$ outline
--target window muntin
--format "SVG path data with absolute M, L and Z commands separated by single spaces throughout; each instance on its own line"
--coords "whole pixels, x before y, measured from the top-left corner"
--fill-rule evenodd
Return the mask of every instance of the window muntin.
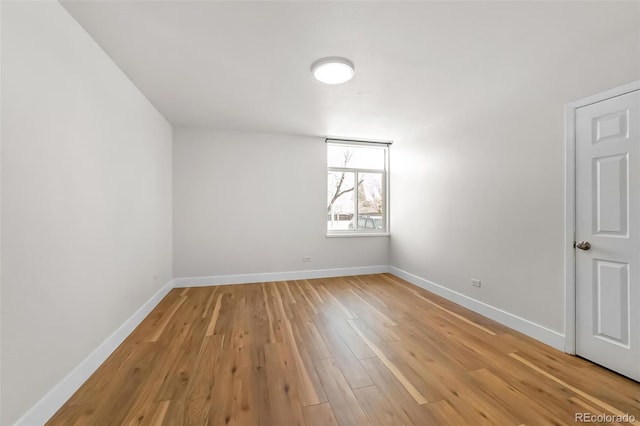
M 329 235 L 368 234 L 388 234 L 387 210 L 387 176 L 388 148 L 386 144 L 373 143 L 369 144 L 361 143 L 356 144 L 327 142 L 327 160 L 328 166 L 327 177 L 327 231 Z

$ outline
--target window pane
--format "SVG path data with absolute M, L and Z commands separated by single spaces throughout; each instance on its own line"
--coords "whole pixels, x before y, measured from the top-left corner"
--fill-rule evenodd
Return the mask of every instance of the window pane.
M 354 225 L 353 220 L 355 215 L 354 208 L 354 191 L 355 173 L 351 172 L 336 172 L 328 171 L 327 216 L 328 221 L 327 228 L 330 231 L 347 230 L 354 230 Z
M 358 173 L 358 229 L 365 231 L 384 231 L 385 225 L 385 221 L 383 216 L 384 208 L 384 198 L 383 177 L 383 173 Z
M 385 166 L 385 147 L 351 146 L 339 144 L 328 144 L 328 167 L 339 167 L 369 169 L 384 170 Z

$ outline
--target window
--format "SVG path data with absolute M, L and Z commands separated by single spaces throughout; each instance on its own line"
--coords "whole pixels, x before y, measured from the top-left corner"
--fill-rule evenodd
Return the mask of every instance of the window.
M 333 139 L 327 139 L 327 235 L 373 234 L 388 234 L 387 174 L 388 154 L 388 143 L 338 141 Z

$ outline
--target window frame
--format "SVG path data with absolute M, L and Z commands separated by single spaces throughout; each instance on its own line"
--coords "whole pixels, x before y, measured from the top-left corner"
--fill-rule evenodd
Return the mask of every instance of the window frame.
M 325 173 L 325 188 L 328 188 L 330 172 L 339 173 L 343 172 L 354 174 L 354 217 L 353 221 L 354 225 L 354 229 L 344 230 L 330 230 L 329 225 L 328 216 L 325 214 L 325 228 L 327 237 L 352 237 L 375 236 L 390 236 L 389 222 L 389 154 L 391 142 L 387 141 L 360 141 L 328 138 L 325 140 L 326 144 L 325 158 L 327 167 Z M 361 173 L 379 174 L 382 175 L 382 186 L 381 191 L 383 206 L 382 213 L 383 225 L 383 229 L 379 230 L 373 230 L 359 229 L 358 220 L 358 191 L 357 187 L 358 177 Z M 330 167 L 328 164 L 328 150 L 331 145 L 335 146 L 358 147 L 364 146 L 383 150 L 384 154 L 384 169 L 374 169 L 351 167 Z

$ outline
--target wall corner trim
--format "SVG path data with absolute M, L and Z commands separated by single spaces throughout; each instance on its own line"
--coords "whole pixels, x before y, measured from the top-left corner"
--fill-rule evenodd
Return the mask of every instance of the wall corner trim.
M 374 265 L 372 266 L 346 267 L 342 268 L 307 270 L 283 272 L 277 272 L 231 275 L 223 275 L 200 277 L 179 278 L 173 279 L 173 285 L 177 288 L 190 287 L 213 286 L 232 284 L 241 284 L 308 279 L 325 278 L 347 276 L 386 273 L 390 271 L 389 265 Z
M 473 311 L 544 343 L 554 348 L 564 352 L 565 348 L 565 336 L 558 332 L 480 301 L 465 295 L 393 266 L 389 268 L 391 274 L 395 275 L 419 287 L 436 294 Z
M 16 422 L 14 426 L 25 426 L 44 425 L 98 368 L 151 312 L 173 287 L 173 280 L 170 280 L 161 288 L 115 331 L 58 383 Z

